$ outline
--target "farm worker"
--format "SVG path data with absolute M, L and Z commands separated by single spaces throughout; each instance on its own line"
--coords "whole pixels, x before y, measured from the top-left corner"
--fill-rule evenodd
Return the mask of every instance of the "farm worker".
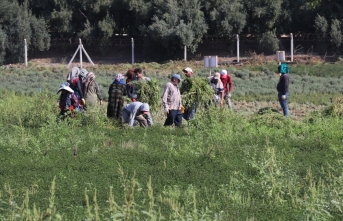
M 129 84 L 129 82 L 136 80 L 136 78 L 134 72 L 134 68 L 132 68 L 128 70 L 126 74 L 127 77 L 126 82 L 126 88 L 128 97 L 130 98 L 132 102 L 135 102 L 136 100 L 135 93 L 134 95 L 133 91 L 134 93 L 133 88 L 134 85 L 133 84 Z
M 126 96 L 127 95 L 126 86 L 124 82 L 124 76 L 121 74 L 117 74 L 113 82 L 110 86 L 108 93 L 109 97 L 108 100 L 107 113 L 107 117 L 112 118 L 119 120 L 119 122 L 122 122 L 122 114 L 121 112 L 124 105 L 124 96 Z
M 89 72 L 85 69 L 81 69 L 77 67 L 73 67 L 67 76 L 67 82 L 71 83 L 70 84 L 71 89 L 73 89 L 74 93 L 77 97 L 79 99 L 80 107 L 81 108 L 83 109 L 83 105 L 87 104 L 86 103 L 84 96 L 83 90 L 83 86 L 82 81 L 88 73 Z
M 134 73 L 136 77 L 137 81 L 138 80 L 150 81 L 151 79 L 147 77 L 143 76 L 143 72 L 141 68 L 136 68 L 134 71 Z
M 146 81 L 150 81 L 150 78 L 146 77 L 143 76 L 143 72 L 141 68 L 138 68 L 134 69 L 134 76 L 131 82 L 142 80 Z M 133 102 L 137 101 L 137 92 L 136 88 L 134 84 L 130 84 L 130 90 L 128 90 L 128 95 L 131 99 Z
M 169 82 L 165 85 L 164 90 L 162 97 L 162 104 L 164 108 L 164 112 L 167 116 L 167 118 L 164 124 L 164 126 L 175 124 L 175 126 L 179 126 L 182 124 L 181 101 L 181 96 L 180 91 L 178 86 L 181 80 L 181 78 L 179 74 L 173 74 L 171 77 L 171 81 Z
M 61 92 L 61 94 L 59 98 L 59 101 L 60 115 L 64 116 L 69 110 L 71 112 L 67 115 L 73 117 L 75 113 L 73 112 L 78 110 L 78 106 L 79 106 L 78 100 L 74 92 L 69 86 L 70 84 L 67 82 L 65 82 L 61 84 L 59 89 L 57 93 Z
M 92 72 L 89 72 L 87 76 L 83 86 L 85 99 L 87 104 L 87 105 L 94 106 L 96 105 L 98 100 L 99 100 L 99 104 L 102 105 L 103 101 L 102 95 L 101 95 L 98 84 L 97 83 L 95 80 L 96 75 Z
M 284 65 L 281 63 L 279 67 L 280 75 L 279 81 L 277 85 L 278 97 L 279 102 L 283 111 L 284 116 L 286 116 L 286 118 L 289 114 L 288 107 L 289 89 L 289 76 L 288 74 L 289 70 L 287 66 L 287 68 L 283 68 L 280 66 Z
M 221 74 L 220 79 L 222 81 L 224 88 L 224 99 L 231 110 L 232 108 L 232 106 L 230 98 L 231 98 L 231 93 L 233 88 L 232 84 L 232 80 L 231 76 L 227 73 L 227 70 L 223 69 L 220 74 Z
M 132 102 L 124 107 L 122 110 L 122 114 L 124 122 L 125 123 L 126 123 L 130 126 L 135 126 L 135 120 L 139 121 L 140 126 L 144 127 L 151 126 L 153 123 L 149 110 L 150 109 L 148 104 L 146 103 L 136 102 Z
M 220 79 L 220 73 L 218 72 L 216 72 L 213 77 L 210 77 L 209 80 L 210 85 L 214 91 L 214 95 L 213 100 L 212 100 L 215 105 L 219 102 L 221 106 L 223 105 L 224 95 L 224 87 L 222 81 Z
M 196 109 L 196 104 L 192 104 L 192 107 L 188 109 L 185 109 L 183 114 L 183 118 L 188 121 L 189 120 L 194 118 L 195 117 Z M 192 78 L 193 74 L 193 70 L 191 68 L 187 67 L 186 68 L 182 70 L 186 77 L 188 78 Z M 183 93 L 181 90 L 181 94 Z M 185 83 L 184 81 L 183 84 Z

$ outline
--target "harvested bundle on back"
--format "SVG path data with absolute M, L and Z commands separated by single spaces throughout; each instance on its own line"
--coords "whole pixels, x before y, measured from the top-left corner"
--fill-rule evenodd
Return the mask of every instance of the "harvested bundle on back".
M 150 112 L 154 111 L 154 112 L 159 110 L 161 106 L 161 94 L 160 84 L 157 80 L 153 79 L 149 80 L 151 81 L 138 80 L 140 81 L 132 81 L 128 84 L 132 84 L 135 86 L 137 94 L 137 101 L 144 103 L 148 103 L 150 107 Z
M 182 83 L 180 90 L 182 97 L 182 102 L 183 106 L 187 109 L 192 107 L 192 105 L 201 103 L 205 104 L 209 102 L 212 99 L 213 95 L 213 90 L 210 86 L 207 79 L 201 78 L 186 78 Z

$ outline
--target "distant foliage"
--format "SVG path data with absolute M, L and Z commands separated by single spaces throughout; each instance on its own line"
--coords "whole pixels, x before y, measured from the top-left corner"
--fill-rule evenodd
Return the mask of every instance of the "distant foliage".
M 339 48 L 341 46 L 343 38 L 341 27 L 341 25 L 342 25 L 340 21 L 336 19 L 333 19 L 332 21 L 330 35 L 332 39 L 332 41 L 335 47 Z
M 268 32 L 263 33 L 260 39 L 259 40 L 259 48 L 266 53 L 270 53 L 271 54 L 276 52 L 279 48 L 279 39 L 276 37 L 275 32 L 270 31 L 266 31 Z
M 14 62 L 23 61 L 24 57 L 24 38 L 27 42 L 28 52 L 32 52 L 36 50 L 42 51 L 50 47 L 50 37 L 46 28 L 46 24 L 43 18 L 37 18 L 33 15 L 32 15 L 31 11 L 26 4 L 20 6 L 16 3 L 12 1 L 5 0 L 0 2 L 0 52 L 0 65 L 6 62 Z
M 326 37 L 328 30 L 328 23 L 325 17 L 323 16 L 317 15 L 317 18 L 316 16 L 314 23 L 315 21 L 315 25 L 314 26 L 316 30 L 317 36 L 324 38 Z

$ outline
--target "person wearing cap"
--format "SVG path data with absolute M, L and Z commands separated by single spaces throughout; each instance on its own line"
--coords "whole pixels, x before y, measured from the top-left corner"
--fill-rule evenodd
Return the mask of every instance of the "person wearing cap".
M 289 115 L 288 105 L 289 91 L 289 81 L 290 83 L 288 72 L 290 71 L 288 70 L 285 71 L 279 70 L 280 72 L 280 76 L 279 81 L 277 85 L 278 99 L 281 107 L 283 111 L 284 116 L 288 117 Z
M 188 121 L 189 120 L 193 119 L 195 117 L 196 109 L 197 104 L 193 104 L 192 103 L 191 108 L 185 109 L 183 114 L 183 118 Z M 182 70 L 186 77 L 190 79 L 191 78 L 193 77 L 193 72 L 191 68 L 188 67 Z M 184 92 L 185 91 L 181 91 L 181 96 Z M 183 83 L 184 85 L 186 82 L 188 81 L 184 82 Z M 187 88 L 187 85 L 184 87 Z
M 171 81 L 166 84 L 164 88 L 164 91 L 162 97 L 162 104 L 164 109 L 164 113 L 168 116 L 163 126 L 167 126 L 175 124 L 175 126 L 180 126 L 182 123 L 182 119 L 181 106 L 182 108 L 181 100 L 181 96 L 180 91 L 178 86 L 181 80 L 181 76 L 178 74 L 173 74 L 171 77 Z
M 224 88 L 223 84 L 220 79 L 220 73 L 218 72 L 216 72 L 213 77 L 211 77 L 209 78 L 209 82 L 211 87 L 214 91 L 213 103 L 216 105 L 219 102 L 221 106 L 223 105 L 224 95 Z
M 185 74 L 187 78 L 191 78 L 193 74 L 193 72 L 191 68 L 188 67 L 182 70 Z
M 68 82 L 65 82 L 61 84 L 59 89 L 57 93 L 61 92 L 61 94 L 59 98 L 59 101 L 60 115 L 64 116 L 68 111 L 70 111 L 69 116 L 73 116 L 74 110 L 76 111 L 79 110 L 79 105 L 78 100 L 74 93 L 74 92 L 70 87 Z
M 232 84 L 232 80 L 231 76 L 227 73 L 227 70 L 223 69 L 220 73 L 220 80 L 222 81 L 224 88 L 224 99 L 231 110 L 232 108 L 232 106 L 230 98 L 231 98 L 231 93 L 233 88 Z
M 102 105 L 103 99 L 98 85 L 96 81 L 95 80 L 96 75 L 92 72 L 89 72 L 87 75 L 86 79 L 83 86 L 85 99 L 87 104 L 87 105 L 94 106 L 96 105 L 98 100 L 99 100 L 99 104 Z
M 108 93 L 109 97 L 108 100 L 107 113 L 107 117 L 111 118 L 115 118 L 121 122 L 122 120 L 122 114 L 121 112 L 124 105 L 124 96 L 126 96 L 127 95 L 126 86 L 124 82 L 124 76 L 121 74 L 117 74 L 113 82 L 110 86 Z
M 125 124 L 126 123 L 130 126 L 135 126 L 135 120 L 139 121 L 140 126 L 144 127 L 151 126 L 153 123 L 149 110 L 150 109 L 148 104 L 147 103 L 137 102 L 132 102 L 124 107 L 122 110 L 122 115 L 124 123 Z

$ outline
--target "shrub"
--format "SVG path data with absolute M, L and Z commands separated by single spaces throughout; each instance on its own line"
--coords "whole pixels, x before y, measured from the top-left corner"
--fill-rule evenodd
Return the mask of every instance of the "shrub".
M 271 54 L 276 52 L 279 48 L 279 41 L 274 32 L 270 31 L 268 31 L 263 34 L 259 40 L 259 48 L 266 53 L 270 53 Z

